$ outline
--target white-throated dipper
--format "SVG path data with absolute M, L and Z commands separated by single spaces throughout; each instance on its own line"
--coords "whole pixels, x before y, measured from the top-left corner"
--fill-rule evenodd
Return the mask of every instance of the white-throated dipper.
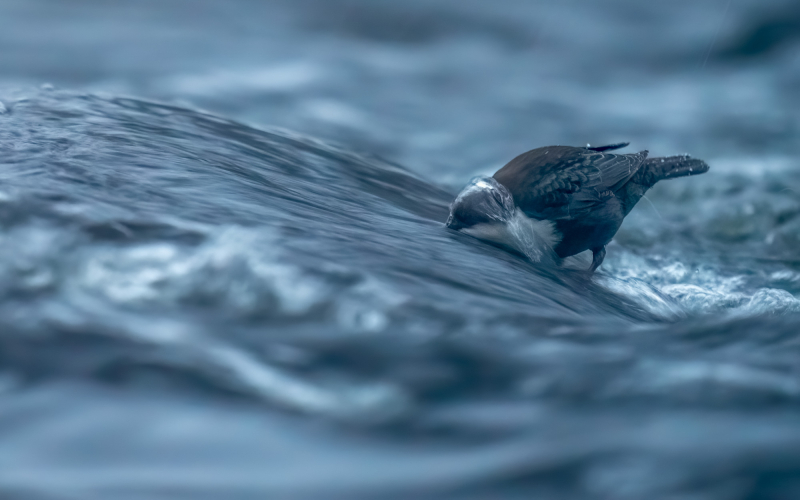
M 537 261 L 547 247 L 562 259 L 590 249 L 593 253 L 591 273 L 600 266 L 605 256 L 605 246 L 615 235 L 623 220 L 649 188 L 660 180 L 705 173 L 709 167 L 705 162 L 686 155 L 647 159 L 647 150 L 632 154 L 610 153 L 629 144 L 622 143 L 598 147 L 551 146 L 534 149 L 516 157 L 490 177 L 477 177 L 461 192 L 451 206 L 450 215 L 446 223 L 448 227 L 520 252 Z

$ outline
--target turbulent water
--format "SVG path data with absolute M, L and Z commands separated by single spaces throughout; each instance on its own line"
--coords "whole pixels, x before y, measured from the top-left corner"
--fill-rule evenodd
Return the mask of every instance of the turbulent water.
M 800 12 L 794 3 L 676 2 L 670 6 L 618 0 L 601 4 L 438 2 L 138 2 L 128 4 L 7 0 L 0 5 L 0 434 L 0 497 L 12 499 L 487 498 L 800 499 L 800 213 Z M 545 144 L 622 141 L 660 156 L 688 151 L 710 163 L 709 174 L 659 183 L 625 221 L 598 273 L 539 265 L 443 227 L 453 196 L 473 175 L 490 173 L 519 152 Z

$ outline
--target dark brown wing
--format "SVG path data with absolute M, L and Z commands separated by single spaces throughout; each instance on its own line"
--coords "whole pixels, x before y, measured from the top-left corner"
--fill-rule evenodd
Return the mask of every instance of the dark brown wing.
M 638 171 L 647 156 L 647 151 L 631 154 L 617 154 L 565 146 L 552 146 L 533 150 L 518 156 L 494 174 L 494 178 L 511 192 L 517 206 L 529 216 L 539 219 L 564 219 L 580 217 L 595 206 L 607 200 Z

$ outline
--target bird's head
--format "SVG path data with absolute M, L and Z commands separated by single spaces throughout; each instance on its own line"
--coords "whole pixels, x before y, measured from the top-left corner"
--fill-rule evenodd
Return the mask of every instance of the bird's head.
M 515 206 L 512 194 L 492 177 L 476 177 L 461 191 L 450 207 L 450 213 L 445 226 L 455 230 L 471 228 L 480 224 L 500 224 L 508 222 L 514 216 Z

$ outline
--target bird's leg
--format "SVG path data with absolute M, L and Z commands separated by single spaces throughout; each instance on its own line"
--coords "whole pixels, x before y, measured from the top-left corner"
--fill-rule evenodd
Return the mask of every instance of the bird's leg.
M 596 270 L 602 263 L 606 254 L 605 246 L 601 246 L 592 250 L 593 254 L 593 259 L 592 264 L 589 271 L 592 273 L 596 271 Z

